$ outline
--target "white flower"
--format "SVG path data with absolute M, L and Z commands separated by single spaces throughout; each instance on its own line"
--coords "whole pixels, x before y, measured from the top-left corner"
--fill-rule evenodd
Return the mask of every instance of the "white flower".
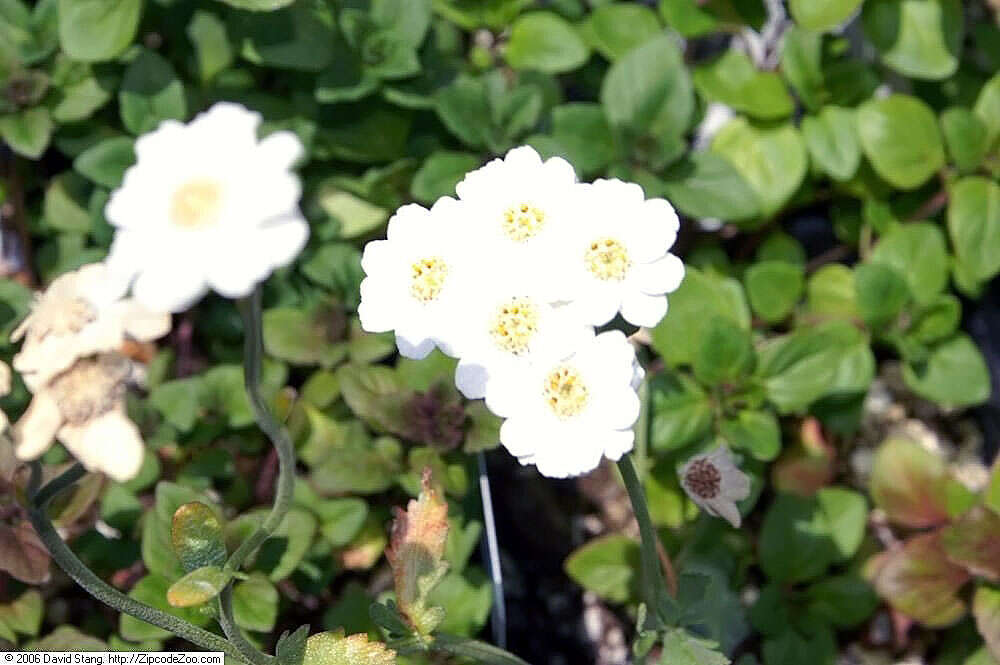
M 663 199 L 645 199 L 641 186 L 616 180 L 599 180 L 591 185 L 579 185 L 577 224 L 565 250 L 570 256 L 567 279 L 574 304 L 589 323 L 598 326 L 608 323 L 619 310 L 626 320 L 638 326 L 654 327 L 668 311 L 666 293 L 676 290 L 684 276 L 683 262 L 668 251 L 675 241 L 679 225 L 678 218 L 671 205 Z
M 458 329 L 468 291 L 472 289 L 475 275 L 471 273 L 472 257 L 461 233 L 463 220 L 458 216 L 458 204 L 454 199 L 441 198 L 430 211 L 416 204 L 403 205 L 389 221 L 386 240 L 371 241 L 366 246 L 361 260 L 366 277 L 361 284 L 361 302 L 358 311 L 362 327 L 369 332 L 395 331 L 397 345 L 402 355 L 412 358 L 423 358 L 437 345 L 446 353 L 453 354 L 452 341 Z
M 302 144 L 292 132 L 278 131 L 259 141 L 256 136 L 261 116 L 237 104 L 218 103 L 187 125 L 169 120 L 136 141 L 137 163 L 126 171 L 122 186 L 114 191 L 104 213 L 117 229 L 108 264 L 133 282 L 134 296 L 151 309 L 174 312 L 186 309 L 211 289 L 229 298 L 245 297 L 276 268 L 289 264 L 305 244 L 309 229 L 298 208 L 301 186 L 298 178 L 290 169 L 303 152 Z
M 542 474 L 551 477 L 565 477 L 583 474 L 597 467 L 603 456 L 615 461 L 632 448 L 634 436 L 631 429 L 639 414 L 639 400 L 631 384 L 634 377 L 634 350 L 620 331 L 612 331 L 596 336 L 566 359 L 534 366 L 525 376 L 503 375 L 491 382 L 486 396 L 487 404 L 493 412 L 507 419 L 500 429 L 501 443 L 523 464 L 535 464 Z
M 460 360 L 456 370 L 456 385 L 467 398 L 476 399 L 486 396 L 489 382 L 501 374 L 521 375 L 535 365 L 565 358 L 593 336 L 593 329 L 582 321 L 574 309 L 565 305 L 551 304 L 539 296 L 534 284 L 522 279 L 503 281 L 498 277 L 491 283 L 485 280 L 464 307 L 455 338 L 455 349 Z
M 694 456 L 679 471 L 682 485 L 689 496 L 710 515 L 723 517 L 735 527 L 740 527 L 741 517 L 737 503 L 747 498 L 750 492 L 750 479 L 735 464 L 727 447 L 720 446 L 708 453 Z
M 16 456 L 23 461 L 37 459 L 48 449 L 56 437 L 89 471 L 101 471 L 120 483 L 137 475 L 142 462 L 144 447 L 140 432 L 125 414 L 125 391 L 131 371 L 131 361 L 115 352 L 78 360 L 67 370 L 36 390 L 29 408 L 13 428 Z
M 25 338 L 20 352 L 14 356 L 13 365 L 21 374 L 27 386 L 33 390 L 68 368 L 80 358 L 98 353 L 118 350 L 126 340 L 151 341 L 170 331 L 171 320 L 168 314 L 151 311 L 132 299 L 122 299 L 128 284 L 113 277 L 104 263 L 94 263 L 57 277 L 42 294 L 37 297 L 31 311 L 11 336 L 14 341 Z
M 524 146 L 510 150 L 503 159 L 495 159 L 479 169 L 468 173 L 456 187 L 456 192 L 464 207 L 471 240 L 506 273 L 526 276 L 538 289 L 545 288 L 549 290 L 548 300 L 557 300 L 559 295 L 555 290 L 561 283 L 552 277 L 556 264 L 565 254 L 565 238 L 575 222 L 573 200 L 577 193 L 575 172 L 569 163 L 557 156 L 544 161 L 532 147 Z

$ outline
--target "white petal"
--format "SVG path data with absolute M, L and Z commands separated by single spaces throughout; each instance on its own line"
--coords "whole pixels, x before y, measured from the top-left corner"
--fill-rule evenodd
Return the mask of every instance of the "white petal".
M 133 339 L 139 341 L 152 341 L 165 335 L 171 330 L 171 315 L 164 313 L 154 312 L 132 299 L 127 299 L 121 303 L 123 310 L 122 317 L 126 333 Z
M 602 450 L 594 437 L 584 438 L 577 436 L 572 442 L 548 441 L 534 456 L 534 462 L 539 472 L 544 476 L 556 478 L 563 478 L 577 476 L 590 472 L 599 465 L 602 455 Z
M 285 170 L 289 169 L 303 156 L 304 148 L 298 136 L 293 131 L 275 131 L 263 139 L 257 147 L 257 153 L 262 162 L 272 167 Z
M 79 427 L 67 427 L 60 431 L 60 438 L 73 455 L 89 470 L 102 471 L 117 482 L 125 482 L 135 477 L 142 464 L 144 449 L 142 438 L 137 428 L 120 409 L 115 409 Z
M 630 387 L 625 389 L 602 391 L 600 404 L 594 405 L 602 417 L 602 423 L 614 430 L 624 430 L 632 427 L 638 419 L 640 408 L 640 401 L 636 392 Z
M 637 265 L 634 269 L 635 279 L 640 289 L 646 294 L 655 295 L 674 292 L 680 285 L 685 275 L 684 264 L 680 259 L 672 254 L 668 254 L 662 258 L 650 263 Z
M 216 262 L 208 267 L 207 281 L 214 290 L 229 298 L 241 298 L 249 294 L 256 284 L 267 278 L 273 269 L 286 265 L 295 257 L 305 244 L 308 237 L 308 225 L 301 219 L 292 218 L 273 225 L 245 231 L 235 238 Z
M 729 522 L 733 527 L 738 528 L 741 523 L 741 514 L 737 505 L 733 502 L 722 495 L 712 499 L 704 500 L 704 506 L 710 513 L 721 517 Z
M 474 362 L 460 360 L 456 368 L 455 378 L 456 386 L 465 397 L 472 399 L 479 399 L 485 397 L 489 375 L 488 370 L 483 366 Z
M 505 165 L 509 168 L 527 171 L 532 169 L 536 169 L 542 165 L 542 161 L 540 156 L 536 150 L 530 146 L 521 146 L 510 150 L 506 155 L 504 159 Z
M 500 441 L 510 454 L 516 457 L 521 457 L 534 454 L 537 449 L 539 432 L 530 419 L 508 419 L 500 427 Z
M 35 395 L 26 411 L 14 427 L 13 436 L 16 447 L 15 454 L 20 460 L 34 460 L 41 456 L 50 446 L 57 432 L 63 423 L 63 417 L 55 400 L 47 392 L 42 392 Z
M 198 301 L 207 291 L 207 284 L 200 273 L 194 269 L 199 266 L 187 266 L 179 265 L 174 268 L 161 264 L 146 269 L 138 277 L 133 286 L 133 294 L 136 300 L 152 311 L 175 312 L 184 311 Z
M 621 302 L 621 296 L 618 290 L 601 285 L 595 285 L 589 291 L 582 293 L 579 298 L 574 301 L 572 305 L 579 313 L 582 319 L 591 325 L 601 326 L 612 320 L 618 312 Z
M 397 330 L 395 336 L 397 347 L 401 355 L 407 358 L 419 360 L 425 358 L 434 348 L 435 344 L 433 339 L 425 335 L 421 335 L 413 330 Z
M 382 296 L 385 291 L 372 289 L 371 278 L 366 278 L 361 285 L 361 302 L 358 308 L 358 313 L 361 325 L 365 331 L 375 333 L 386 332 L 395 328 L 397 310 L 388 299 Z
M 604 456 L 613 461 L 618 461 L 622 455 L 631 451 L 634 445 L 634 432 L 631 430 L 609 432 L 604 438 Z
M 655 296 L 638 293 L 629 293 L 624 296 L 621 311 L 622 315 L 626 320 L 635 325 L 650 328 L 655 327 L 663 318 L 667 310 L 667 296 Z

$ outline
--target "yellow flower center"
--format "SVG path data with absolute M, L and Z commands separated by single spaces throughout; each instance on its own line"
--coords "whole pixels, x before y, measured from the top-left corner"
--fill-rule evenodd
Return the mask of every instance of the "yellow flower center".
M 411 294 L 416 300 L 427 303 L 437 299 L 443 289 L 449 270 L 447 263 L 441 257 L 427 257 L 414 262 L 411 267 L 411 283 L 410 290 Z
M 180 186 L 174 193 L 171 200 L 170 211 L 171 219 L 177 226 L 188 229 L 194 229 L 210 225 L 217 221 L 221 207 L 222 197 L 222 187 L 217 181 L 206 179 L 194 179 Z
M 537 332 L 539 324 L 539 310 L 530 299 L 515 297 L 501 305 L 497 309 L 492 320 L 489 332 L 496 346 L 502 350 L 515 355 L 525 354 L 529 349 L 531 341 Z
M 613 280 L 622 281 L 631 266 L 631 261 L 625 248 L 619 241 L 613 238 L 608 237 L 598 239 L 592 242 L 585 253 L 584 261 L 587 268 L 596 278 L 606 281 Z
M 552 371 L 545 379 L 543 391 L 546 402 L 558 418 L 565 419 L 577 415 L 585 408 L 589 398 L 589 391 L 579 372 L 573 367 L 566 365 L 561 365 Z
M 524 242 L 538 234 L 544 225 L 546 216 L 544 210 L 526 203 L 521 203 L 507 209 L 504 213 L 502 222 L 503 230 L 512 241 L 519 242 Z

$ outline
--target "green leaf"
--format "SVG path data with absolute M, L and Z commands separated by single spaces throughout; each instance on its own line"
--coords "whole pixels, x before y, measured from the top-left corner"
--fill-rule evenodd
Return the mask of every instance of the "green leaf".
M 1000 135 L 1000 73 L 998 73 L 985 84 L 978 95 L 973 111 L 976 116 L 987 128 L 986 150 L 988 150 L 995 145 Z
M 309 625 L 303 625 L 290 634 L 287 630 L 279 637 L 275 647 L 275 657 L 280 665 L 302 665 L 304 659 L 309 629 Z
M 355 446 L 337 447 L 330 449 L 322 464 L 315 467 L 311 479 L 313 486 L 320 492 L 327 495 L 349 492 L 359 494 L 369 494 L 381 492 L 393 485 L 402 469 L 402 448 L 398 441 L 389 437 L 382 437 L 363 447 Z
M 293 507 L 287 514 L 270 539 L 263 544 L 252 557 L 249 566 L 254 570 L 261 571 L 273 582 L 281 581 L 293 573 L 312 544 L 317 528 L 317 520 L 312 514 L 305 510 Z M 233 548 L 245 539 L 257 527 L 267 514 L 267 509 L 256 509 L 244 514 L 227 524 L 226 529 L 226 541 Z
M 728 444 L 735 448 L 746 450 L 754 458 L 764 461 L 770 461 L 776 458 L 781 449 L 781 434 L 778 422 L 774 415 L 769 411 L 758 411 L 745 409 L 740 411 L 735 418 L 729 418 L 721 422 L 721 433 Z
M 36 590 L 30 589 L 22 593 L 17 599 L 5 604 L 0 605 L 0 631 L 7 627 L 12 633 L 33 636 L 37 636 L 42 624 L 45 612 L 44 601 L 41 594 Z M 12 637 L 8 640 L 17 642 Z
M 688 129 L 694 109 L 693 87 L 685 69 L 679 49 L 671 36 L 665 34 L 648 41 L 629 52 L 613 64 L 603 80 L 600 95 L 601 103 L 612 126 L 633 136 L 652 134 L 659 137 L 679 137 Z
M 693 78 L 694 84 L 703 97 L 710 101 L 717 101 L 760 120 L 778 120 L 789 116 L 794 109 L 793 101 L 781 78 L 775 73 L 758 71 L 746 54 L 731 48 L 712 63 L 695 68 Z
M 43 205 L 43 212 L 47 223 L 52 227 L 61 231 L 85 232 L 90 230 L 92 223 L 92 219 L 87 207 L 86 201 L 90 188 L 84 179 L 71 171 L 67 171 L 52 179 L 46 189 Z
M 969 575 L 964 569 L 950 562 L 940 544 L 938 533 L 925 533 L 910 538 L 900 547 L 883 552 L 868 563 L 868 572 L 878 593 L 897 610 L 930 627 L 943 627 L 952 624 L 966 613 L 965 604 L 956 592 L 968 581 Z
M 410 190 L 414 198 L 422 203 L 429 205 L 442 196 L 454 196 L 457 183 L 461 181 L 468 172 L 473 170 L 481 164 L 480 156 L 470 153 L 441 150 L 433 153 L 426 158 L 414 175 Z
M 167 594 L 171 583 L 165 578 L 151 573 L 139 580 L 132 588 L 128 595 L 132 598 L 200 627 L 208 623 L 211 615 L 205 612 L 203 608 L 179 608 L 171 606 L 167 601 Z M 149 639 L 164 639 L 171 636 L 170 632 L 126 614 L 120 614 L 119 631 L 122 637 L 133 642 L 139 642 Z
M 761 566 L 771 579 L 780 582 L 801 582 L 820 577 L 839 554 L 837 548 L 831 538 L 830 525 L 821 504 L 814 498 L 805 498 L 787 494 L 779 494 L 766 513 L 760 534 L 759 553 Z
M 826 487 L 820 489 L 816 495 L 821 509 L 828 523 L 830 536 L 841 559 L 848 559 L 856 553 L 865 535 L 868 517 L 868 506 L 864 494 L 840 487 Z
M 729 318 L 742 327 L 748 329 L 750 324 L 750 313 L 740 284 L 735 280 L 688 267 L 683 281 L 678 290 L 670 296 L 670 313 L 652 332 L 653 346 L 670 365 L 687 364 L 693 362 L 702 338 L 714 314 Z
M 238 626 L 246 630 L 260 632 L 269 632 L 274 629 L 277 620 L 279 605 L 279 594 L 273 583 L 265 576 L 259 573 L 253 573 L 247 580 L 236 582 L 233 588 L 233 600 L 234 618 Z
M 856 298 L 859 312 L 868 325 L 876 328 L 891 324 L 901 312 L 910 298 L 910 290 L 903 275 L 887 264 L 875 263 L 865 263 L 855 269 Z
M 694 381 L 681 374 L 665 373 L 657 373 L 650 381 L 649 389 L 652 396 L 652 420 L 650 428 L 650 443 L 655 451 L 664 451 L 682 447 L 700 439 L 708 434 L 713 422 L 713 409 L 711 401 L 703 389 Z
M 167 591 L 167 601 L 172 607 L 181 608 L 188 608 L 204 604 L 217 596 L 230 581 L 231 575 L 222 571 L 218 566 L 208 566 L 193 570 L 177 581 L 173 583 Z
M 1000 588 L 986 585 L 979 585 L 974 593 L 972 610 L 979 632 L 986 641 L 990 652 L 995 660 L 1000 660 Z M 985 665 L 989 661 L 983 661 Z
M 190 572 L 208 567 L 220 567 L 226 562 L 227 552 L 222 533 L 222 526 L 214 511 L 203 502 L 192 502 L 181 505 L 172 516 L 171 537 L 173 549 L 185 571 Z
M 710 319 L 700 337 L 698 349 L 693 361 L 693 368 L 695 375 L 703 384 L 716 385 L 734 382 L 752 369 L 755 359 L 750 332 L 730 319 L 722 316 L 715 316 Z
M 700 36 L 713 31 L 717 28 L 718 24 L 715 16 L 701 8 L 697 0 L 660 0 L 659 11 L 667 23 L 685 37 L 693 37 Z
M 971 111 L 964 107 L 953 107 L 948 109 L 941 114 L 940 121 L 946 144 L 953 161 L 961 172 L 966 173 L 974 171 L 982 162 L 989 149 L 988 130 L 987 125 Z
M 119 93 L 119 102 L 122 121 L 126 128 L 136 136 L 156 129 L 165 119 L 184 120 L 187 110 L 184 87 L 170 62 L 157 53 L 149 50 L 143 50 L 126 70 Z
M 761 210 L 763 218 L 770 218 L 782 209 L 798 188 L 806 175 L 808 159 L 804 142 L 798 130 L 790 123 L 769 128 L 758 128 L 751 125 L 743 118 L 735 118 L 719 131 L 712 142 L 712 150 L 727 158 L 756 191 L 761 204 Z
M 292 4 L 296 0 L 220 0 L 221 2 L 237 8 L 251 11 L 270 12 Z
M 807 612 L 839 628 L 852 628 L 869 618 L 878 605 L 878 599 L 871 585 L 854 574 L 847 573 L 826 578 L 811 585 L 804 593 L 807 603 Z
M 698 218 L 714 218 L 735 222 L 755 218 L 760 212 L 758 196 L 741 174 L 726 158 L 711 152 L 692 152 L 683 160 L 669 169 L 665 175 L 664 188 L 672 204 L 685 215 Z
M 959 260 L 975 279 L 983 281 L 991 278 L 1000 271 L 1000 185 L 982 176 L 964 177 L 951 187 L 947 222 L 949 234 Z
M 518 18 L 512 26 L 509 40 L 504 51 L 504 57 L 514 69 L 530 69 L 548 73 L 559 73 L 573 70 L 585 63 L 589 55 L 589 49 L 572 25 L 555 13 L 542 11 L 525 14 Z
M 326 540 L 336 547 L 342 547 L 351 542 L 361 529 L 368 515 L 368 506 L 364 500 L 356 498 L 327 499 L 319 503 L 314 509 L 320 520 L 320 532 Z
M 74 169 L 95 183 L 110 188 L 115 188 L 121 183 L 125 170 L 135 162 L 134 142 L 132 138 L 123 136 L 106 139 L 92 146 L 79 155 L 74 161 Z
M 717 650 L 717 644 L 694 636 L 684 629 L 675 628 L 666 633 L 663 640 L 663 648 L 660 659 L 661 665 L 728 665 L 731 661 L 724 655 Z
M 578 584 L 610 602 L 623 603 L 638 598 L 639 544 L 632 539 L 619 535 L 610 535 L 593 540 L 571 554 L 564 565 L 567 574 Z
M 266 310 L 263 315 L 263 331 L 264 347 L 269 355 L 299 365 L 318 365 L 329 368 L 344 360 L 348 351 L 343 341 L 346 335 L 346 314 L 334 308 L 318 308 L 312 311 L 289 307 L 280 307 Z
M 825 318 L 853 319 L 859 316 L 856 299 L 855 276 L 853 271 L 847 266 L 835 263 L 823 266 L 810 276 L 807 286 L 807 307 L 810 314 Z
M 767 322 L 777 322 L 783 320 L 790 314 L 802 295 L 804 287 L 804 271 L 803 267 L 785 262 L 772 260 L 755 263 L 743 274 L 751 307 L 755 313 Z
M 903 378 L 907 386 L 923 397 L 949 407 L 963 407 L 983 403 L 989 398 L 991 390 L 989 373 L 983 355 L 969 337 L 963 334 L 959 334 L 934 348 L 926 362 L 905 364 L 903 368 Z
M 926 304 L 934 301 L 947 285 L 949 261 L 944 237 L 938 225 L 927 222 L 918 222 L 899 226 L 882 236 L 871 256 L 871 262 L 889 265 L 900 275 L 904 277 L 909 287 L 910 294 L 917 303 Z
M 939 80 L 952 76 L 958 66 L 958 57 L 963 34 L 963 13 L 961 0 L 882 0 L 864 4 L 863 21 L 865 33 L 879 50 L 882 61 L 904 75 L 916 78 Z
M 856 127 L 855 114 L 853 110 L 830 105 L 824 107 L 818 115 L 803 118 L 801 128 L 809 154 L 816 165 L 834 179 L 840 181 L 846 181 L 853 177 L 860 165 L 861 151 Z
M 9 145 L 12 150 L 21 155 L 33 159 L 39 158 L 49 145 L 54 128 L 54 124 L 48 109 L 41 107 L 36 107 L 0 117 L 0 138 Z
M 922 101 L 914 97 L 900 94 L 894 94 L 886 98 L 870 100 L 858 109 L 857 122 L 862 147 L 877 174 L 896 187 L 902 189 L 916 189 L 945 165 L 944 147 L 936 118 L 932 110 Z M 871 3 L 875 7 L 881 3 Z
M 202 10 L 196 10 L 186 28 L 185 33 L 194 47 L 199 77 L 203 83 L 209 82 L 217 75 L 231 66 L 235 57 L 234 49 L 229 41 L 224 22 L 213 13 Z
M 820 32 L 829 30 L 838 26 L 848 19 L 857 9 L 861 4 L 863 0 L 790 0 L 789 6 L 792 16 L 798 24 L 807 30 Z
M 876 505 L 884 510 L 892 522 L 914 528 L 926 528 L 941 524 L 949 518 L 947 500 L 949 483 L 954 482 L 948 475 L 947 470 L 941 457 L 928 451 L 915 441 L 900 437 L 893 437 L 884 442 L 877 451 L 870 476 L 870 493 Z
M 950 560 L 962 566 L 975 575 L 995 583 L 1000 582 L 1000 516 L 984 506 L 976 505 L 941 531 L 941 543 Z
M 557 106 L 552 111 L 553 132 L 551 137 L 560 148 L 560 154 L 564 157 L 582 174 L 589 174 L 599 172 L 620 157 L 621 149 L 602 109 L 598 104 L 578 102 Z
M 336 42 L 335 21 L 332 9 L 327 3 L 309 2 L 283 3 L 288 6 L 269 13 L 255 13 L 243 12 L 233 15 L 230 22 L 230 32 L 240 47 L 241 55 L 251 62 L 265 66 L 315 72 L 325 69 L 332 61 Z
M 396 661 L 395 652 L 379 642 L 370 642 L 367 634 L 357 634 L 346 637 L 340 632 L 323 632 L 310 636 L 307 641 L 302 665 L 395 665 Z
M 103 61 L 112 59 L 124 51 L 135 36 L 143 6 L 142 0 L 59 0 L 58 9 L 60 42 L 64 52 L 76 60 L 89 61 Z
M 659 34 L 663 30 L 655 12 L 650 8 L 640 5 L 625 3 L 612 3 L 595 7 L 580 26 L 584 39 L 597 51 L 610 61 L 614 61 L 634 48 Z

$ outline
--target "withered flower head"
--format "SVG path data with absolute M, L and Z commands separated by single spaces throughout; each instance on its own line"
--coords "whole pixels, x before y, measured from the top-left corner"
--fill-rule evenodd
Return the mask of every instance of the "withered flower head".
M 167 333 L 170 328 L 170 315 L 148 310 L 131 299 L 123 299 L 128 283 L 114 278 L 103 263 L 94 263 L 62 275 L 53 281 L 45 292 L 37 296 L 31 311 L 11 336 L 14 341 L 25 338 L 21 350 L 14 358 L 13 365 L 22 375 L 27 386 L 34 392 L 71 366 L 79 359 L 98 353 L 117 351 L 127 339 L 150 341 Z
M 720 446 L 708 453 L 698 455 L 690 459 L 679 471 L 682 485 L 687 493 L 694 501 L 711 515 L 724 518 L 735 527 L 739 527 L 742 519 L 736 502 L 746 499 L 750 491 L 750 478 L 736 466 L 727 447 Z
M 38 387 L 29 408 L 13 428 L 16 456 L 23 461 L 37 459 L 48 449 L 56 437 L 89 471 L 100 471 L 120 482 L 134 478 L 141 465 L 144 447 L 140 432 L 127 416 L 125 409 L 125 394 L 132 367 L 128 359 L 118 353 L 108 353 L 77 360 L 71 367 L 55 376 L 50 382 Z

